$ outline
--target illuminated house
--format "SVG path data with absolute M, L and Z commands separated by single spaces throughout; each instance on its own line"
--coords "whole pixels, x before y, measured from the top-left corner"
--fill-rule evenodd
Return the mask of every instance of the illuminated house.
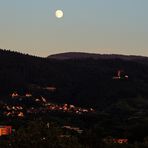
M 25 96 L 28 97 L 32 97 L 32 94 L 28 93 L 27 92 Z
M 113 139 L 114 144 L 115 143 L 122 144 L 127 144 L 128 143 L 128 139 Z
M 56 87 L 50 86 L 45 88 L 43 89 L 45 89 L 51 92 L 52 92 L 56 91 Z
M 45 98 L 41 96 L 42 101 L 45 103 L 47 102 Z
M 0 136 L 6 136 L 11 134 L 12 132 L 12 127 L 10 126 L 0 126 Z
M 24 117 L 24 116 L 23 112 L 19 112 L 18 117 Z
M 77 131 L 76 132 L 80 134 L 83 133 L 83 130 L 82 130 L 78 127 L 65 126 L 62 127 L 69 130 Z
M 107 144 L 115 144 L 113 143 L 118 144 L 128 144 L 128 139 L 124 138 L 113 138 L 109 136 L 110 137 L 108 137 L 102 140 Z
M 128 79 L 129 78 L 128 75 L 125 74 L 123 70 L 118 70 L 116 76 L 113 76 L 114 81 L 115 80 L 124 79 Z
M 20 97 L 18 96 L 20 95 L 16 92 L 12 93 L 11 97 L 14 98 Z

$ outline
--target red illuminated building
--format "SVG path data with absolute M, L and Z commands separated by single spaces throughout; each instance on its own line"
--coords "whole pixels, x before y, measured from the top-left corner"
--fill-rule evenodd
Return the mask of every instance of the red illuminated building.
M 128 139 L 113 139 L 113 143 L 123 144 L 127 144 L 128 143 Z
M 116 75 L 112 77 L 114 78 L 113 79 L 117 80 L 122 79 L 128 79 L 128 74 L 127 76 L 123 70 L 118 70 Z
M 10 126 L 0 126 L 0 136 L 6 136 L 11 134 L 12 132 L 12 127 Z

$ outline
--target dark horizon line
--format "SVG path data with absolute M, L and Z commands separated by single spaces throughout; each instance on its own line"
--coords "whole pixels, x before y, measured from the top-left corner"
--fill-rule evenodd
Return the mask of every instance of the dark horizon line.
M 37 55 L 29 54 L 31 53 L 26 53 L 10 49 L 4 49 L 0 48 L 0 50 L 9 52 L 13 52 L 16 53 L 30 56 L 34 57 L 43 58 L 50 58 L 50 56 L 62 55 L 63 53 L 63 55 L 66 54 L 83 54 L 87 55 L 85 54 L 92 56 L 98 56 L 96 55 L 100 56 L 98 55 L 103 56 L 115 56 L 130 57 L 135 57 L 148 58 L 148 56 L 132 54 L 120 54 L 116 53 L 118 54 L 112 53 L 102 53 L 88 52 L 83 52 L 79 51 L 81 52 L 76 51 L 75 53 L 75 51 L 65 52 L 61 52 L 53 54 L 50 54 L 45 57 Z

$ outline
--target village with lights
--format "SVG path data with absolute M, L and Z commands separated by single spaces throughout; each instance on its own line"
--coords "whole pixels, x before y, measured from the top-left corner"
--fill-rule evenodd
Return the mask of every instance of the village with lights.
M 69 104 L 60 104 L 52 103 L 48 102 L 45 98 L 41 96 L 38 98 L 33 97 L 31 93 L 27 93 L 24 95 L 20 95 L 19 93 L 15 92 L 13 92 L 10 96 L 12 102 L 13 102 L 12 104 L 8 103 L 9 104 L 0 102 L 0 117 L 7 119 L 11 118 L 11 120 L 14 119 L 25 119 L 25 118 L 30 116 L 31 115 L 43 114 L 47 114 L 51 112 L 57 112 L 70 113 L 78 115 L 89 114 L 95 114 L 95 110 L 92 108 L 85 108 L 77 107 L 73 105 Z M 3 126 L 5 125 L 1 125 L 0 128 L 0 136 L 7 135 L 11 134 L 12 132 L 13 126 L 9 125 Z M 70 126 L 63 126 L 64 128 L 71 129 L 77 131 L 81 133 L 83 131 L 78 129 L 80 128 L 73 128 Z M 25 101 L 30 102 L 34 104 L 33 106 L 29 105 L 27 108 L 23 103 Z M 50 88 L 51 91 L 55 90 L 55 88 Z M 13 103 L 16 102 L 15 104 Z M 38 106 L 35 106 L 36 105 Z
M 1 101 L 0 107 L 1 105 L 0 116 L 6 120 L 12 119 L 10 120 L 17 119 L 18 121 L 23 119 L 23 120 L 27 118 L 31 115 L 33 116 L 47 114 L 52 112 L 55 113 L 55 112 L 60 113 L 67 113 L 78 116 L 85 115 L 90 114 L 88 115 L 94 114 L 95 116 L 96 112 L 95 109 L 91 108 L 86 108 L 76 107 L 75 105 L 69 104 L 57 104 L 48 102 L 43 96 L 41 96 L 38 98 L 34 98 L 31 93 L 26 93 L 25 95 L 21 95 L 15 91 L 10 96 L 10 97 L 15 103 L 15 101 L 18 103 L 12 105 L 4 103 L 4 105 Z M 10 136 L 15 133 L 16 129 L 11 125 L 0 125 L 0 138 L 6 137 Z M 107 144 L 112 143 L 122 144 L 126 144 L 128 143 L 128 139 L 122 138 L 117 138 L 106 137 L 106 138 L 101 140 Z M 75 132 L 78 134 L 82 134 L 84 130 L 79 127 L 77 127 L 69 125 L 62 125 L 61 128 L 63 128 L 63 129 Z M 30 101 L 38 104 L 38 107 L 30 106 L 28 107 L 24 106 L 21 102 L 25 101 L 28 100 Z M 72 136 L 68 134 L 62 134 L 58 136 L 61 138 L 69 138 Z M 49 89 L 53 91 L 52 92 L 56 90 L 56 88 L 51 88 Z M 49 122 L 48 124 L 47 122 L 47 127 L 50 126 Z M 44 136 L 42 140 L 46 140 Z M 22 104 L 22 105 L 15 105 L 17 104 Z
M 33 94 L 27 94 L 24 96 L 19 95 L 18 93 L 14 92 L 11 96 L 13 100 L 21 102 L 24 100 L 30 99 L 28 100 L 31 101 L 41 106 L 39 108 L 31 107 L 26 108 L 20 105 L 15 105 L 1 104 L 2 108 L 1 109 L 1 116 L 14 117 L 18 117 L 22 118 L 28 115 L 29 114 L 33 114 L 49 112 L 54 111 L 59 111 L 67 113 L 73 113 L 81 115 L 81 114 L 88 113 L 95 113 L 95 110 L 92 108 L 87 109 L 79 107 L 75 107 L 74 105 L 64 104 L 56 104 L 47 102 L 45 98 L 41 96 L 40 98 L 35 98 L 31 95 Z
M 56 114 L 60 113 L 69 114 L 73 116 L 85 116 L 89 115 L 94 116 L 98 113 L 97 112 L 96 110 L 92 108 L 86 108 L 78 107 L 74 105 L 65 103 L 66 104 L 59 104 L 47 101 L 49 100 L 42 96 L 35 97 L 30 93 L 20 94 L 19 92 L 15 91 L 9 95 L 9 99 L 11 99 L 6 103 L 5 101 L 5 103 L 1 101 L 0 104 L 0 117 L 6 121 L 11 121 L 15 120 L 19 121 L 34 118 L 35 116 L 39 116 L 46 115 L 51 113 Z M 14 126 L 7 124 L 9 125 L 0 125 L 0 138 L 7 137 L 8 137 L 14 134 L 16 130 Z M 127 144 L 129 139 L 125 138 L 117 138 L 107 137 L 101 140 L 107 144 L 113 143 L 116 144 Z M 83 134 L 84 130 L 77 126 L 75 126 L 68 124 L 62 124 L 64 125 L 60 125 L 62 129 L 75 132 L 78 134 Z M 120 70 L 118 70 L 116 75 L 111 79 L 116 80 L 128 80 L 128 75 L 124 75 L 124 71 Z M 56 87 L 49 86 L 42 89 L 45 90 L 51 93 L 56 92 Z M 72 136 L 69 134 L 60 134 L 59 137 L 62 138 L 69 138 Z M 49 123 L 47 121 L 47 127 L 49 127 Z M 44 136 L 42 140 L 46 140 Z M 27 101 L 27 106 L 26 104 Z M 8 123 L 10 122 L 5 122 Z
M 68 60 L 58 61 L 38 58 L 7 51 L 2 51 L 7 58 L 5 58 L 5 66 L 1 68 L 0 99 L 0 148 L 6 148 L 10 147 L 15 148 L 26 148 L 30 147 L 41 148 L 51 148 L 96 148 L 98 147 L 103 148 L 118 147 L 139 148 L 139 146 L 146 146 L 148 140 L 147 136 L 148 112 L 147 90 L 148 86 L 147 80 L 148 72 L 145 67 L 145 65 L 139 65 L 145 60 L 140 58 L 139 64 L 134 61 L 138 58 L 133 56 L 133 62 L 129 57 L 121 56 L 123 60 L 119 59 L 121 57 L 112 55 L 111 56 L 99 55 L 99 59 Z M 14 60 L 13 56 L 22 61 L 21 62 L 7 62 L 8 59 Z M 1 62 L 1 67 L 4 65 Z
M 6 73 L 11 76 L 8 77 L 3 74 L 4 79 L 1 79 L 0 88 L 0 147 L 5 148 L 11 147 L 14 148 L 26 148 L 31 147 L 40 148 L 44 147 L 61 148 L 94 148 L 98 147 L 102 148 L 111 147 L 126 147 L 133 148 L 133 145 L 137 146 L 135 142 L 138 141 L 138 144 L 147 145 L 147 118 L 148 113 L 147 104 L 147 92 L 145 80 L 146 75 L 143 76 L 144 67 L 136 76 L 137 66 L 132 63 L 134 71 L 128 67 L 128 62 L 122 65 L 122 61 L 118 60 L 117 61 L 111 60 L 111 64 L 109 60 L 93 60 L 89 59 L 80 61 L 70 60 L 70 62 L 45 61 L 45 65 L 41 58 L 41 60 L 36 67 L 40 68 L 35 71 L 30 64 L 24 68 L 30 68 L 25 70 L 19 65 L 15 67 L 21 68 L 15 73 Z M 20 70 L 24 79 L 19 78 L 17 75 Z M 111 67 L 114 62 L 116 62 L 118 66 Z M 135 134 L 139 133 L 138 139 Z M 32 63 L 37 62 L 33 59 Z M 101 67 L 103 63 L 105 67 Z

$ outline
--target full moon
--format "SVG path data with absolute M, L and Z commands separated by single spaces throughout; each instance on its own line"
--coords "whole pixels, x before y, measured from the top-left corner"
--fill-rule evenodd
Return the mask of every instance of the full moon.
M 58 18 L 62 18 L 64 14 L 62 10 L 58 10 L 55 12 L 55 16 Z

